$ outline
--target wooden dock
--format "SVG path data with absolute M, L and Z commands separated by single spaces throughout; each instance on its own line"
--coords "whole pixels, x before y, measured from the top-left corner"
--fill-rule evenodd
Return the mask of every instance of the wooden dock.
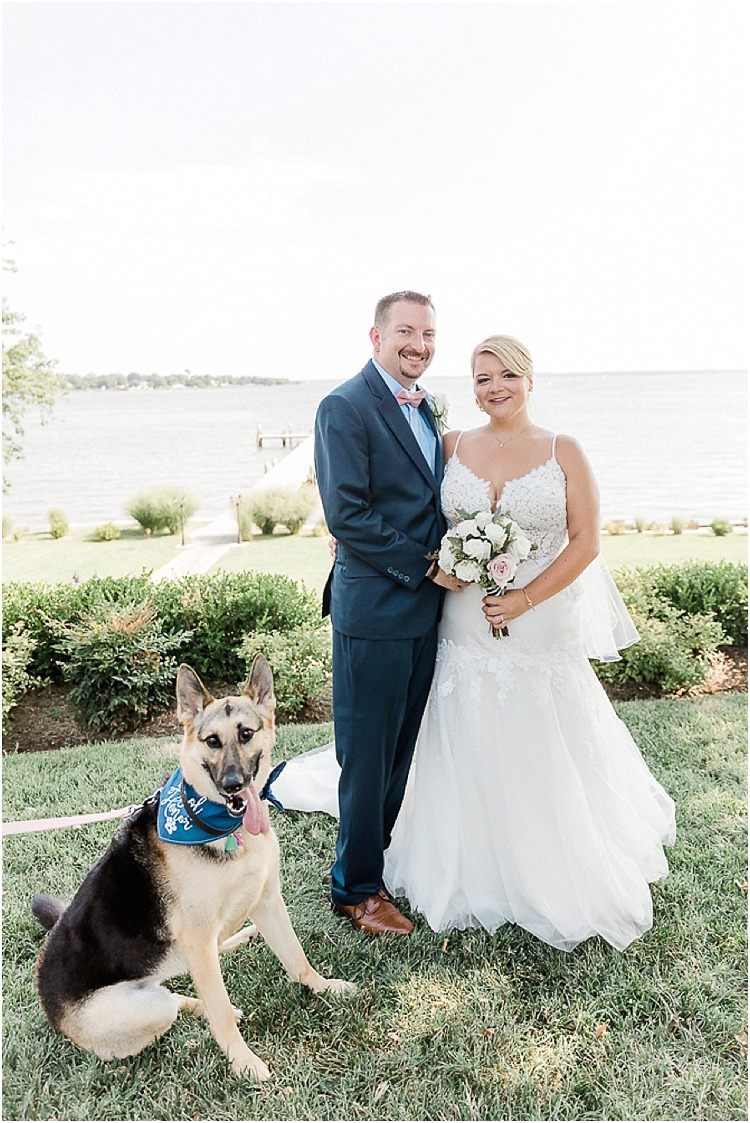
M 289 452 L 281 458 L 279 462 L 267 467 L 266 473 L 251 486 L 250 491 L 257 492 L 278 488 L 296 490 L 308 481 L 314 478 L 314 435 L 307 435 L 294 450 Z
M 312 435 L 308 432 L 295 432 L 289 427 L 279 433 L 267 433 L 263 431 L 259 422 L 256 432 L 256 442 L 258 449 L 269 444 L 279 443 L 283 447 L 291 449 L 301 442 L 308 439 Z

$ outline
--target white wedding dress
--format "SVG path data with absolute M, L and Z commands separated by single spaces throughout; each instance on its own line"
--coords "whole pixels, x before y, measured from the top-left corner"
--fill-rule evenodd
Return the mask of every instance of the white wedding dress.
M 493 638 L 481 608 L 484 590 L 474 585 L 446 596 L 435 673 L 401 810 L 386 857 L 385 884 L 394 895 L 404 895 L 435 931 L 482 926 L 491 932 L 508 921 L 519 925 L 554 947 L 569 950 L 596 933 L 621 950 L 652 926 L 650 883 L 668 875 L 663 846 L 675 840 L 674 804 L 649 771 L 625 725 L 619 720 L 587 659 L 612 659 L 638 636 L 606 567 L 598 558 L 575 583 L 510 624 L 508 637 Z M 500 504 L 539 548 L 520 566 L 513 586 L 521 588 L 553 561 L 567 542 L 565 475 L 555 458 L 555 441 L 547 462 L 505 485 Z M 284 807 L 337 813 L 336 791 L 338 768 L 332 747 L 327 746 L 290 761 L 273 787 Z M 490 485 L 460 461 L 457 448 L 445 467 L 441 501 L 450 526 L 464 513 L 491 508 Z

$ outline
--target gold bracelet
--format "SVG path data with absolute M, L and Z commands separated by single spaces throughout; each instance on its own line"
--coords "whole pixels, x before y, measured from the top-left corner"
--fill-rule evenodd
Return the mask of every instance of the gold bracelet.
M 535 607 L 525 587 L 521 589 L 528 605 L 533 611 Z

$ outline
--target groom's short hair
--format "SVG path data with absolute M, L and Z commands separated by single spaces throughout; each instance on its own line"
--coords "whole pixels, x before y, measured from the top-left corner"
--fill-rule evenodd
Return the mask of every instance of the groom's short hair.
M 431 296 L 410 290 L 404 290 L 385 296 L 378 301 L 375 311 L 374 324 L 380 327 L 389 318 L 391 306 L 395 303 L 404 301 L 431 307 L 435 311 Z

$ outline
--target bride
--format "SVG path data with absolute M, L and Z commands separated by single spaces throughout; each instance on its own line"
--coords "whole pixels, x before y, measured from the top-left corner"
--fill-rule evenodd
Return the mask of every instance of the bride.
M 472 356 L 474 394 L 488 421 L 474 430 L 444 434 L 446 467 L 440 496 L 449 527 L 470 513 L 502 509 L 538 548 L 519 566 L 511 591 L 490 597 L 476 584 L 446 595 L 434 676 L 401 810 L 385 860 L 385 882 L 392 895 L 405 895 L 435 932 L 476 926 L 492 931 L 510 921 L 566 952 L 595 934 L 622 950 L 653 925 L 650 884 L 669 872 L 662 845 L 675 841 L 674 804 L 649 771 L 625 725 L 618 719 L 588 659 L 613 659 L 638 637 L 612 579 L 598 555 L 599 510 L 596 482 L 580 446 L 569 436 L 556 435 L 532 423 L 528 408 L 534 380 L 531 358 L 524 346 L 508 336 L 491 336 L 478 345 Z M 274 783 L 274 794 L 285 808 L 337 812 L 336 792 L 338 769 L 332 747 L 293 759 Z M 506 630 L 496 639 L 490 625 Z

